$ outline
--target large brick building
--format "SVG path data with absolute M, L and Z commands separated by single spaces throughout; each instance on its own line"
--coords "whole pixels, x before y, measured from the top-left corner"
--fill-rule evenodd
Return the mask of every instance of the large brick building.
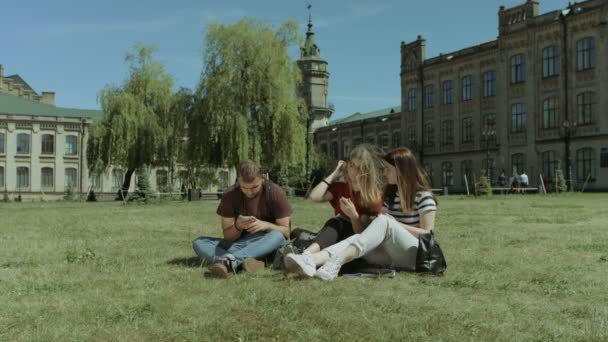
M 570 5 L 563 10 L 540 14 L 538 1 L 529 1 L 512 8 L 501 7 L 498 12 L 498 39 L 431 58 L 426 59 L 426 41 L 420 36 L 411 43 L 401 42 L 401 107 L 363 114 L 357 113 L 344 119 L 334 121 L 314 132 L 317 146 L 335 159 L 344 157 L 352 147 L 361 142 L 373 142 L 385 148 L 402 145 L 415 149 L 435 187 L 447 186 L 453 191 L 464 191 L 464 174 L 470 180 L 488 170 L 494 182 L 502 169 L 507 174 L 527 172 L 531 185 L 539 185 L 541 175 L 551 182 L 559 165 L 574 188 L 580 188 L 587 182 L 587 190 L 608 190 L 608 97 L 600 96 L 608 90 L 608 1 L 590 0 Z

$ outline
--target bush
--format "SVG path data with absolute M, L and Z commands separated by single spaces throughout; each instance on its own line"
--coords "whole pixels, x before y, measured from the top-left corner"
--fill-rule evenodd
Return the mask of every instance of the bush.
M 555 171 L 555 182 L 556 192 L 567 192 L 567 186 L 565 178 L 562 171 L 561 165 L 561 161 L 558 161 L 558 163 L 557 167 Z
M 72 185 L 68 185 L 64 192 L 64 196 L 63 197 L 65 201 L 73 201 L 75 200 L 75 196 Z
M 482 195 L 491 196 L 492 194 L 491 184 L 486 174 L 486 170 L 482 170 L 480 179 L 476 186 L 475 190 L 477 195 Z
M 145 167 L 137 169 L 136 173 L 137 177 L 136 188 L 132 195 L 129 196 L 128 201 L 131 202 L 135 202 L 147 204 L 152 200 L 156 198 L 156 194 L 151 190 L 151 186 L 149 180 L 149 176 L 146 168 Z

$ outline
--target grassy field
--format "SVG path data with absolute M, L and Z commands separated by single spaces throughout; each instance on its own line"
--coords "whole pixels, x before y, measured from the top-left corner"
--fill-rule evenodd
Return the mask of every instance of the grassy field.
M 340 278 L 333 282 L 297 278 L 270 270 L 254 274 L 239 274 L 227 280 L 205 279 L 191 248 L 191 240 L 200 235 L 220 233 L 215 212 L 217 202 L 182 203 L 173 202 L 147 206 L 123 206 L 117 203 L 0 203 L 0 341 L 295 341 L 337 340 L 360 341 L 378 340 L 491 341 L 608 341 L 608 194 L 569 194 L 564 196 L 518 195 L 478 199 L 455 196 L 441 197 L 436 231 L 449 263 L 445 277 L 422 277 L 411 274 L 399 274 L 396 278 L 371 280 Z M 293 199 L 294 225 L 316 230 L 332 214 L 328 206 Z

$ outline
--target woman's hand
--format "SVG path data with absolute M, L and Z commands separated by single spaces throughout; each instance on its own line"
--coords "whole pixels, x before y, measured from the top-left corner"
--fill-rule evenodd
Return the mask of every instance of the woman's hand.
M 351 220 L 358 219 L 359 217 L 358 213 L 357 213 L 355 205 L 353 203 L 350 199 L 341 196 L 340 201 L 340 207 L 343 213 L 348 216 Z

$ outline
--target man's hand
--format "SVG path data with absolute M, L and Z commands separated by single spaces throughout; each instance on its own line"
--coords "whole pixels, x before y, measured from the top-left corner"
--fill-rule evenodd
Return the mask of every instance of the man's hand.
M 340 207 L 343 213 L 352 219 L 350 220 L 359 218 L 359 216 L 353 203 L 350 199 L 341 196 L 340 201 Z
M 247 216 L 239 215 L 235 223 L 235 227 L 239 230 L 247 230 L 247 227 L 252 223 L 256 221 L 256 218 L 252 216 Z
M 249 222 L 245 229 L 247 232 L 252 234 L 260 232 L 269 230 L 270 228 L 268 222 L 260 220 L 253 218 L 253 221 Z

